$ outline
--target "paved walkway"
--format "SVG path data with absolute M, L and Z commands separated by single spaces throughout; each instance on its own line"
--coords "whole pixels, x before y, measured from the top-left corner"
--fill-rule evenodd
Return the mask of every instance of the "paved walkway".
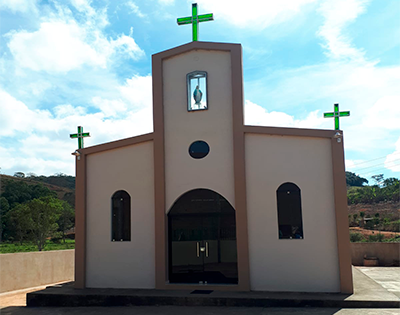
M 361 271 L 364 274 L 376 282 L 384 288 L 390 292 L 396 295 L 400 298 L 400 267 L 356 267 L 356 269 Z

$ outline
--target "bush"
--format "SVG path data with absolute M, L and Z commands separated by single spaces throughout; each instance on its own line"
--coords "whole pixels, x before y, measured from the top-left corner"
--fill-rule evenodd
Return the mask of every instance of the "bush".
M 360 242 L 365 241 L 365 239 L 363 235 L 360 233 L 356 232 L 354 233 L 350 233 L 350 242 Z
M 398 221 L 393 221 L 391 222 L 385 221 L 383 225 L 383 228 L 385 231 L 400 232 L 400 220 L 396 220 Z
M 368 240 L 368 242 L 382 242 L 384 239 L 384 235 L 380 233 L 377 234 L 369 235 Z
M 373 220 L 370 220 L 366 222 L 364 227 L 366 228 L 364 229 L 370 229 L 370 230 L 374 228 L 374 224 Z

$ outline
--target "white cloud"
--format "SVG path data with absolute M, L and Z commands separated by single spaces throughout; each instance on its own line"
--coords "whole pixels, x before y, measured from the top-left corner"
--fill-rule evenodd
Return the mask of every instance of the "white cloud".
M 95 107 L 99 108 L 102 113 L 103 113 L 105 117 L 114 117 L 126 111 L 127 107 L 125 103 L 120 100 L 112 100 L 104 99 L 100 97 L 93 97 L 92 101 Z
M 351 116 L 340 119 L 340 126 L 344 131 L 344 143 L 347 153 L 354 153 L 366 155 L 379 149 L 386 152 L 392 149 L 400 132 L 400 89 L 400 66 L 394 66 L 380 67 L 372 63 L 366 62 L 362 63 L 349 61 L 350 62 L 330 62 L 318 65 L 304 67 L 296 69 L 278 71 L 258 82 L 247 82 L 247 94 L 257 95 L 257 98 L 268 100 L 269 116 L 273 111 L 285 112 L 295 117 L 307 111 L 312 112 L 320 108 L 321 112 L 317 114 L 322 118 L 322 112 L 332 111 L 334 103 L 339 103 L 341 111 L 350 110 Z M 314 127 L 328 129 L 333 129 L 333 119 L 322 119 L 321 124 L 310 122 L 302 126 L 308 128 Z M 290 118 L 286 117 L 285 123 L 291 124 Z M 262 113 L 259 113 L 260 117 L 264 117 Z M 254 119 L 259 119 L 256 114 Z
M 56 106 L 53 108 L 53 112 L 55 113 L 56 118 L 64 118 L 73 114 L 77 115 L 82 116 L 86 114 L 86 110 L 82 107 L 79 106 L 75 107 L 69 104 L 64 104 L 66 105 L 60 105 Z
M 267 126 L 286 127 L 309 128 L 317 128 L 321 126 L 323 122 L 323 119 L 320 114 L 318 110 L 312 112 L 303 120 L 299 119 L 295 119 L 294 116 L 289 115 L 283 112 L 279 112 L 275 111 L 269 112 L 264 108 L 250 101 L 246 100 L 245 105 L 245 125 L 258 125 Z
M 95 15 L 95 10 L 90 6 L 91 1 L 87 0 L 70 0 L 72 5 L 80 12 L 85 14 L 91 16 Z
M 27 105 L 0 89 L 0 126 L 0 139 L 13 139 L 12 144 L 7 147 L 0 146 L 0 156 L 2 173 L 12 174 L 17 171 L 27 172 L 34 171 L 39 174 L 49 175 L 59 172 L 74 174 L 74 160 L 70 153 L 76 149 L 77 145 L 76 141 L 69 138 L 69 134 L 74 133 L 78 125 L 83 126 L 85 131 L 91 132 L 91 137 L 85 139 L 85 146 L 90 146 L 146 133 L 152 132 L 152 107 L 151 76 L 135 76 L 119 86 L 109 87 L 118 92 L 113 100 L 94 95 L 92 105 L 100 111 L 90 114 L 84 107 L 67 104 L 54 106 L 52 112 L 45 110 L 29 109 Z
M 131 12 L 141 18 L 145 18 L 146 16 L 147 15 L 143 14 L 139 8 L 136 4 L 136 3 L 131 0 L 130 2 L 129 0 L 126 4 L 131 10 Z
M 43 130 L 47 130 L 52 127 L 44 123 L 46 121 L 51 117 L 51 113 L 43 110 L 31 110 L 23 103 L 19 101 L 4 91 L 0 89 L 0 104 L 1 102 L 0 111 L 0 136 L 12 136 L 19 132 L 24 133 L 31 132 L 35 129 Z
M 318 1 L 316 0 L 300 0 L 270 1 L 248 0 L 245 2 L 238 0 L 199 0 L 198 2 L 201 9 L 200 13 L 214 13 L 214 16 L 238 27 L 244 28 L 245 27 L 255 29 L 264 29 L 274 24 L 278 24 L 289 20 L 294 16 L 299 13 L 303 6 Z
M 101 54 L 85 42 L 85 31 L 80 27 L 73 20 L 68 23 L 60 22 L 48 22 L 42 23 L 38 31 L 30 33 L 26 31 L 15 32 L 10 34 L 11 39 L 8 45 L 18 64 L 22 67 L 31 69 L 35 71 L 60 72 L 66 72 L 80 67 L 84 64 L 105 67 L 107 54 Z
M 325 44 L 321 45 L 327 50 L 327 55 L 332 58 L 335 59 L 349 58 L 354 60 L 361 61 L 364 59 L 364 53 L 362 50 L 358 49 L 351 44 L 351 39 L 343 33 L 343 29 L 349 24 L 355 20 L 358 16 L 364 12 L 370 0 L 338 0 L 334 1 L 330 0 L 326 0 L 321 5 L 318 10 L 325 19 L 324 23 L 320 28 L 317 34 L 324 39 Z
M 122 35 L 118 36 L 118 38 L 110 41 L 110 45 L 113 50 L 113 54 L 117 51 L 119 51 L 129 55 L 130 59 L 137 60 L 144 56 L 144 52 L 136 43 L 132 36 L 133 30 L 131 26 L 130 32 L 130 36 Z
M 387 169 L 389 169 L 394 172 L 400 172 L 400 137 L 399 137 L 395 145 L 395 151 L 387 156 L 385 161 L 384 164 Z M 398 119 L 400 117 L 399 115 Z
M 131 79 L 127 79 L 125 84 L 119 87 L 119 90 L 123 99 L 125 100 L 130 108 L 151 108 L 152 104 L 152 79 L 151 75 L 144 76 L 140 76 L 135 75 Z
M 67 72 L 74 69 L 78 69 L 85 65 L 96 67 L 105 68 L 112 57 L 116 54 L 123 56 L 126 55 L 135 61 L 144 56 L 144 52 L 136 43 L 132 37 L 132 29 L 130 36 L 121 34 L 114 39 L 109 39 L 103 34 L 102 29 L 107 23 L 105 11 L 100 10 L 95 16 L 92 9 L 87 1 L 79 0 L 72 1 L 76 8 L 85 15 L 84 21 L 79 22 L 74 18 L 69 10 L 64 7 L 59 7 L 57 14 L 52 14 L 42 19 L 38 30 L 31 32 L 25 30 L 13 31 L 7 34 L 9 41 L 8 46 L 18 66 L 22 68 L 27 68 L 36 71 L 45 71 L 50 73 Z
M 366 110 L 366 114 L 363 120 L 363 125 L 373 127 L 370 129 L 382 129 L 390 131 L 396 130 L 400 131 L 400 90 L 398 95 L 388 95 L 384 96 L 377 100 L 373 106 Z
M 36 6 L 37 0 L 4 0 L 0 1 L 0 10 L 9 10 L 14 13 L 19 13 L 17 12 L 26 13 L 32 13 L 36 14 L 37 12 L 37 8 Z

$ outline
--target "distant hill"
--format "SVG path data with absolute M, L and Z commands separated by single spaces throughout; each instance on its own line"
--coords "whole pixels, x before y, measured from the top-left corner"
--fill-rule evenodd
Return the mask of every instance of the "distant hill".
M 61 174 L 55 174 L 57 175 L 46 176 L 40 175 L 42 176 L 34 176 L 24 177 L 38 182 L 45 183 L 74 190 L 75 190 L 75 178 L 76 177 L 67 175 Z
M 0 193 L 4 192 L 3 191 L 3 181 L 7 180 L 16 181 L 20 181 L 24 182 L 29 185 L 34 185 L 41 184 L 46 187 L 55 192 L 56 192 L 58 199 L 66 201 L 74 207 L 75 199 L 75 177 L 71 176 L 48 176 L 50 177 L 42 176 L 33 176 L 21 178 L 2 174 L 0 183 Z

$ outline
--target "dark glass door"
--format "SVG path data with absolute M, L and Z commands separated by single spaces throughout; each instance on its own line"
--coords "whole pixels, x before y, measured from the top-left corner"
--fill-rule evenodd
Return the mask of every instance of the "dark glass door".
M 183 215 L 170 218 L 170 246 L 169 250 L 170 254 L 170 282 L 179 283 L 198 283 L 203 281 L 204 265 L 204 255 L 201 255 L 200 250 L 204 250 L 202 243 L 202 233 L 201 218 L 193 216 L 187 216 Z
M 236 232 L 235 217 L 227 215 L 219 215 L 217 216 L 203 217 L 203 233 L 205 250 L 204 261 L 204 281 L 208 283 L 219 284 L 238 284 L 237 258 L 236 239 Z
M 169 227 L 169 279 L 171 283 L 186 283 L 233 284 L 238 283 L 236 237 L 235 211 L 226 199 L 211 190 L 199 189 L 187 193 L 177 200 L 168 215 Z

